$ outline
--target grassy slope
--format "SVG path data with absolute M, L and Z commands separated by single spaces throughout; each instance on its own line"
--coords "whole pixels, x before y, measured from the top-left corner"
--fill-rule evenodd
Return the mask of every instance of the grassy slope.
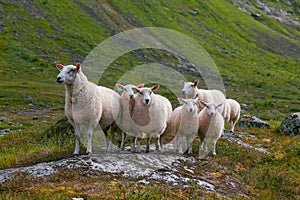
M 196 40 L 210 53 L 220 70 L 227 85 L 227 96 L 252 106 L 250 112 L 266 119 L 281 119 L 286 114 L 300 109 L 298 103 L 300 94 L 298 89 L 299 81 L 299 61 L 287 56 L 277 54 L 288 54 L 289 47 L 299 52 L 300 46 L 299 40 L 300 32 L 265 17 L 261 21 L 257 21 L 237 9 L 236 5 L 226 2 L 212 1 L 206 2 L 188 1 L 150 1 L 146 2 L 116 1 L 109 2 L 95 1 L 101 5 L 96 7 L 92 2 L 76 1 L 76 3 L 67 1 L 59 3 L 55 2 L 36 1 L 33 5 L 19 6 L 5 3 L 1 3 L 1 9 L 7 14 L 4 18 L 4 27 L 0 39 L 0 43 L 3 48 L 1 55 L 1 104 L 6 104 L 10 107 L 24 104 L 22 94 L 32 95 L 37 101 L 51 104 L 63 101 L 63 94 L 63 88 L 53 83 L 57 72 L 54 66 L 54 62 L 71 63 L 83 60 L 86 55 L 99 43 L 112 34 L 135 27 L 152 26 L 168 28 L 179 31 Z M 128 58 L 123 60 L 120 64 L 125 67 L 133 63 Z M 199 9 L 199 14 L 194 16 L 189 13 L 194 8 Z M 276 41 L 283 41 L 284 44 L 276 46 Z M 19 86 L 25 87 L 23 91 L 18 90 Z M 275 54 L 265 50 L 271 48 Z M 42 88 L 47 88 L 44 93 Z M 50 95 L 45 98 L 45 93 Z M 60 98 L 55 98 L 57 93 Z
M 183 33 L 198 41 L 211 55 L 219 68 L 227 87 L 227 96 L 236 99 L 251 106 L 247 112 L 269 120 L 280 120 L 288 113 L 300 110 L 299 105 L 300 96 L 299 87 L 300 61 L 292 57 L 290 49 L 300 52 L 299 31 L 288 27 L 264 16 L 261 21 L 257 21 L 239 10 L 236 6 L 224 0 L 198 1 L 103 1 L 97 0 L 85 1 L 81 0 L 73 1 L 47 1 L 37 0 L 27 4 L 17 3 L 13 4 L 8 1 L 1 1 L 0 5 L 2 25 L 0 39 L 1 50 L 0 59 L 0 97 L 1 115 L 6 117 L 15 123 L 14 128 L 6 122 L 0 123 L 0 128 L 23 129 L 22 133 L 15 131 L 0 139 L 0 152 L 1 161 L 0 168 L 28 165 L 37 162 L 51 160 L 71 155 L 73 147 L 72 142 L 60 142 L 64 140 L 72 141 L 73 137 L 68 135 L 62 136 L 44 137 L 41 133 L 62 116 L 64 99 L 64 88 L 54 82 L 57 72 L 54 66 L 56 62 L 66 64 L 82 61 L 89 52 L 99 43 L 113 34 L 135 27 L 151 26 L 169 28 Z M 228 147 L 227 143 L 221 142 L 219 147 L 220 157 L 216 160 L 216 164 L 224 165 L 235 172 L 233 164 L 229 162 L 233 156 L 230 152 L 238 151 L 243 153 L 234 154 L 236 163 L 246 169 L 250 169 L 249 160 L 259 157 L 259 161 L 251 165 L 251 171 L 245 170 L 242 176 L 247 177 L 248 172 L 254 177 L 246 181 L 258 195 L 288 196 L 297 194 L 297 188 L 294 182 L 300 178 L 294 174 L 300 169 L 296 167 L 299 160 L 292 158 L 300 153 L 298 147 L 299 140 L 292 141 L 289 137 L 274 135 L 273 128 L 270 133 L 260 132 L 254 129 L 253 134 L 264 135 L 273 141 L 272 145 L 278 146 L 273 152 L 272 156 L 250 155 L 237 147 Z M 101 84 L 112 87 L 111 81 L 116 76 L 122 76 L 122 71 L 141 64 L 154 61 L 165 63 L 177 63 L 176 59 L 163 52 L 154 50 L 130 53 L 117 60 L 107 72 L 107 80 L 102 80 Z M 32 116 L 23 113 L 33 108 L 50 110 L 46 114 L 56 116 L 46 123 L 32 120 Z M 281 187 L 277 182 L 284 185 L 289 178 L 293 178 L 292 184 L 287 184 L 282 190 L 276 191 Z M 190 14 L 190 9 L 196 9 L 200 12 L 195 16 Z M 277 172 L 281 172 L 280 180 L 276 180 Z M 286 170 L 287 164 L 292 161 L 293 165 Z M 148 61 L 143 58 L 144 54 L 148 55 Z M 173 104 L 176 105 L 175 98 L 172 97 Z M 197 78 L 186 75 L 190 79 Z M 261 12 L 254 7 L 254 11 Z M 124 68 L 116 71 L 120 66 Z M 278 125 L 277 121 L 272 125 Z M 21 121 L 22 125 L 16 124 Z M 280 154 L 279 158 L 274 155 Z M 282 145 L 281 140 L 285 141 Z

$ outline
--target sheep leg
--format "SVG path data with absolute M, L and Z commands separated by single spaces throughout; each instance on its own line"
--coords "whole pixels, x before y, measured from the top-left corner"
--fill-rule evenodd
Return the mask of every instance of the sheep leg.
M 200 147 L 199 148 L 199 158 L 201 159 L 207 156 L 207 142 L 205 137 L 203 141 L 204 142 L 202 142 Z
M 139 137 L 137 137 L 137 153 L 140 153 L 141 151 L 141 138 Z
M 106 148 L 105 150 L 107 153 L 109 146 L 108 133 L 106 129 L 103 130 L 105 136 Z
M 159 135 L 155 136 L 157 137 L 157 139 L 155 143 L 156 149 L 156 151 L 159 151 L 160 147 L 160 142 L 159 144 L 160 138 L 160 136 Z
M 150 152 L 150 136 L 146 138 L 146 148 L 145 152 L 148 153 Z
M 130 137 L 131 151 L 133 154 L 135 151 L 135 138 L 136 137 L 132 136 Z
M 87 151 L 86 152 L 88 155 L 92 153 L 92 140 L 93 130 L 94 129 L 90 128 L 88 130 L 88 138 Z
M 122 132 L 118 134 L 118 148 L 122 149 L 123 151 L 125 148 L 124 143 L 125 145 L 125 139 L 126 137 L 125 132 L 122 131 Z
M 192 144 L 191 137 L 187 136 L 186 137 L 187 145 L 188 149 L 188 153 L 192 153 Z
M 76 137 L 75 144 L 75 149 L 73 154 L 74 156 L 78 156 L 79 155 L 80 145 L 80 132 L 78 128 L 75 128 L 75 139 Z
M 181 136 L 178 135 L 177 139 L 176 137 L 177 145 L 177 149 L 178 153 L 182 154 L 183 152 L 182 147 Z
M 111 152 L 112 150 L 113 144 L 114 134 L 115 132 L 112 128 L 111 130 L 111 134 L 108 148 L 108 152 Z
M 179 152 L 179 136 L 178 135 L 174 137 L 177 137 L 175 138 L 176 144 L 176 152 L 180 153 Z
M 230 130 L 229 128 L 230 132 L 232 132 L 233 134 L 234 130 L 234 122 L 232 121 L 230 121 Z
M 211 154 L 212 156 L 216 156 L 216 144 L 217 140 L 212 140 L 212 149 Z
M 164 135 L 161 135 L 159 138 L 160 142 L 159 140 L 160 144 L 161 151 L 163 151 L 164 137 Z

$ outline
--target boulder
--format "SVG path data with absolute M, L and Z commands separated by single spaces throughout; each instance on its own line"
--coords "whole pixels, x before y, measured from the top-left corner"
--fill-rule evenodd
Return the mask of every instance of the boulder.
M 300 112 L 296 112 L 298 113 L 293 113 L 287 116 L 281 123 L 279 127 L 280 132 L 285 133 L 283 134 L 299 135 L 300 133 Z
M 252 128 L 269 128 L 267 129 L 271 128 L 269 124 L 266 122 L 260 119 L 255 116 L 248 115 L 244 115 L 240 121 L 238 122 L 237 126 L 241 127 Z

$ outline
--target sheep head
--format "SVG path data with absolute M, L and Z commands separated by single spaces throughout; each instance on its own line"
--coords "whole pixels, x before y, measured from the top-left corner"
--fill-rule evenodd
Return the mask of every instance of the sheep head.
M 151 97 L 154 91 L 155 92 L 159 87 L 159 85 L 154 85 L 153 87 L 149 88 L 139 88 L 135 87 L 134 90 L 136 90 L 138 94 L 137 93 L 137 97 L 141 99 L 143 104 L 146 105 L 150 105 L 151 101 Z
M 125 85 L 125 86 L 121 84 L 118 83 L 114 86 L 116 86 L 116 88 L 120 90 L 121 92 L 122 90 L 122 95 L 124 95 L 125 96 L 127 100 L 133 99 L 135 95 L 136 90 L 133 89 L 136 88 L 143 88 L 144 86 L 144 84 L 140 84 L 137 86 L 135 86 L 131 84 Z
M 196 91 L 198 90 L 197 87 L 199 82 L 200 81 L 196 80 L 193 82 L 187 82 L 183 80 L 180 80 L 180 82 L 183 87 L 182 91 L 182 95 L 186 96 L 187 97 L 195 97 L 198 92 Z
M 60 71 L 60 72 L 57 77 L 56 82 L 62 84 L 70 84 L 74 83 L 76 76 L 76 75 L 80 70 L 81 66 L 80 63 L 77 63 L 76 66 L 72 65 L 70 65 L 64 66 L 60 64 L 56 64 L 57 69 Z
M 211 117 L 215 116 L 216 113 L 218 108 L 221 106 L 222 106 L 223 102 L 219 103 L 207 103 L 203 101 L 199 100 L 201 101 L 198 102 L 206 107 L 206 111 L 209 116 Z
M 179 101 L 183 103 L 183 109 L 185 109 L 189 112 L 193 113 L 197 111 L 198 109 L 198 98 L 193 99 L 189 99 L 177 98 L 178 100 Z

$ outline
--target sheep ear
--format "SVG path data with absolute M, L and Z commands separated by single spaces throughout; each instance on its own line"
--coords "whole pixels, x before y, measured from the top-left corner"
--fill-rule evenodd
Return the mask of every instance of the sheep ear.
M 194 98 L 194 99 L 198 99 L 199 95 L 198 93 L 197 93 Z
M 194 83 L 194 87 L 196 87 L 198 85 L 199 81 L 200 80 L 195 80 Z
M 177 98 L 178 100 L 180 105 L 183 105 L 184 103 L 184 99 L 179 97 Z
M 78 71 L 79 71 L 81 67 L 81 64 L 80 63 L 76 63 L 77 72 Z
M 185 102 L 185 100 L 183 98 L 179 97 L 176 99 L 180 102 Z
M 181 80 L 179 81 L 182 86 L 184 86 L 185 82 L 184 80 Z
M 201 100 L 199 100 L 199 104 L 202 105 L 207 106 L 207 103 Z
M 132 90 L 137 92 L 138 94 L 140 91 L 140 89 L 136 87 L 132 87 Z
M 156 91 L 159 87 L 159 85 L 154 85 L 151 89 L 152 92 Z
M 57 69 L 60 71 L 64 68 L 64 66 L 60 64 L 56 64 Z
M 124 87 L 122 84 L 117 83 L 116 85 L 115 83 L 115 88 L 116 86 L 117 91 L 121 91 L 119 92 L 123 91 Z
M 217 108 L 223 105 L 223 102 L 222 102 L 218 104 L 217 103 L 216 108 Z
M 144 86 L 144 84 L 140 84 L 136 87 L 139 88 L 143 88 Z

